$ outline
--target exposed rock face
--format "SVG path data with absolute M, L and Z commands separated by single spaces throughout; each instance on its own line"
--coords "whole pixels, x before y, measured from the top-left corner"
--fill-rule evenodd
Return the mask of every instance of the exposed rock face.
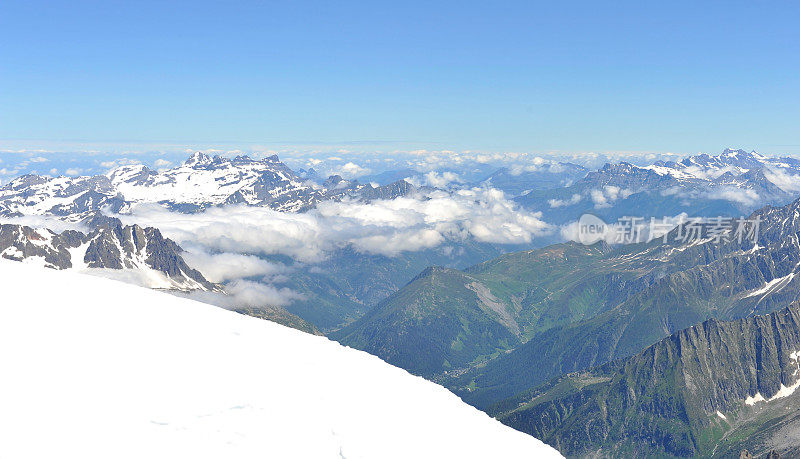
M 659 240 L 649 243 L 613 249 L 603 256 L 584 261 L 578 256 L 566 265 L 572 269 L 563 271 L 571 280 L 569 291 L 596 309 L 587 311 L 582 319 L 555 326 L 534 335 L 524 344 L 456 380 L 445 384 L 466 400 L 481 408 L 567 373 L 583 371 L 613 360 L 630 356 L 670 334 L 713 317 L 726 320 L 773 312 L 789 305 L 800 296 L 800 200 L 779 208 L 767 207 L 753 214 L 749 220 L 760 219 L 760 229 L 755 243 L 746 239 L 715 242 L 703 238 L 693 243 L 677 242 L 674 232 L 666 244 Z M 551 298 L 562 289 L 545 276 L 535 280 L 543 293 Z M 514 267 L 518 271 L 523 269 L 520 258 Z M 547 311 L 558 304 L 546 304 Z M 523 297 L 523 306 L 529 302 Z
M 67 269 L 75 267 L 138 270 L 149 269 L 159 272 L 172 282 L 172 288 L 184 290 L 219 290 L 218 286 L 208 281 L 196 270 L 188 266 L 181 256 L 182 249 L 170 239 L 164 238 L 157 228 L 142 228 L 137 225 L 125 226 L 117 219 L 96 214 L 84 220 L 84 224 L 95 228 L 87 234 L 72 230 L 57 233 L 44 229 L 36 229 L 26 226 L 10 224 L 0 225 L 0 256 L 11 260 L 34 262 L 38 260 L 46 266 L 58 269 Z
M 668 188 L 677 185 L 678 181 L 671 175 L 661 175 L 649 169 L 641 168 L 625 162 L 618 163 L 607 163 L 602 168 L 597 171 L 589 172 L 585 178 L 581 180 L 581 183 L 597 188 L 607 186 L 614 186 L 635 191 L 639 191 L 647 189 Z
M 246 308 L 236 309 L 236 312 L 258 318 L 278 323 L 282 325 L 300 330 L 310 334 L 318 335 L 322 336 L 322 333 L 312 324 L 303 320 L 297 316 L 292 314 L 280 307 L 263 307 L 261 308 Z
M 3 258 L 21 261 L 21 260 L 32 257 L 40 257 L 46 264 L 59 269 L 64 269 L 72 267 L 70 248 L 78 247 L 85 236 L 81 233 L 74 231 L 66 231 L 61 234 L 56 234 L 47 230 L 38 231 L 30 227 L 11 224 L 1 224 L 0 229 L 0 254 Z
M 717 429 L 724 432 L 736 427 L 736 422 L 754 408 L 768 407 L 778 399 L 792 396 L 800 384 L 800 303 L 786 309 L 767 315 L 726 322 L 711 320 L 676 333 L 632 357 L 604 365 L 586 372 L 567 375 L 496 405 L 491 409 L 505 423 L 544 440 L 568 455 L 598 454 L 622 457 L 639 450 L 642 455 L 661 453 L 678 456 L 690 456 L 713 453 L 716 443 L 712 433 Z
M 400 180 L 383 186 L 375 187 L 369 184 L 365 186 L 358 191 L 359 196 L 365 200 L 388 199 L 392 199 L 413 194 L 417 191 L 416 187 L 404 180 Z

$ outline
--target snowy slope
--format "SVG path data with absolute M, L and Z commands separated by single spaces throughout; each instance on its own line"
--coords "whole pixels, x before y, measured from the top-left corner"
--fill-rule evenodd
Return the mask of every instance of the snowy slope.
M 88 177 L 54 177 L 34 175 L 23 175 L 0 187 L 0 216 L 47 215 L 82 218 L 82 214 L 93 211 L 106 210 L 113 212 L 127 211 L 135 203 L 158 203 L 182 212 L 196 212 L 214 206 L 229 204 L 243 204 L 268 207 L 278 211 L 297 212 L 311 208 L 321 201 L 349 197 L 359 199 L 389 199 L 414 193 L 415 188 L 403 180 L 380 187 L 344 180 L 339 176 L 331 176 L 320 186 L 300 177 L 274 155 L 258 160 L 243 156 L 229 158 L 217 156 L 213 157 L 197 152 L 178 167 L 156 172 L 143 165 L 127 165 L 116 168 L 103 175 Z
M 0 309 L 0 363 L 4 376 L 0 385 L 0 457 L 163 457 L 386 458 L 475 458 L 558 457 L 554 450 L 535 439 L 508 428 L 466 404 L 445 389 L 390 366 L 375 357 L 305 333 L 196 302 L 110 280 L 0 260 L 0 277 L 4 294 Z
M 201 153 L 195 153 L 182 166 L 159 173 L 152 171 L 141 165 L 124 166 L 110 171 L 107 176 L 116 189 L 130 202 L 157 202 L 168 200 L 174 204 L 217 205 L 229 202 L 233 196 L 239 197 L 235 201 L 256 204 L 277 199 L 284 195 L 312 191 L 309 186 L 275 156 L 269 157 L 259 161 L 242 156 L 231 159 L 222 157 L 210 157 Z
M 690 156 L 679 162 L 671 162 L 658 161 L 651 165 L 639 168 L 651 170 L 661 176 L 671 175 L 680 183 L 709 182 L 713 185 L 733 185 L 739 188 L 751 188 L 759 183 L 749 183 L 758 179 L 745 174 L 751 171 L 763 169 L 769 171 L 772 178 L 775 182 L 770 182 L 772 186 L 786 187 L 786 181 L 797 182 L 797 175 L 800 170 L 800 161 L 794 158 L 766 157 L 754 151 L 749 152 L 740 149 L 736 150 L 728 148 L 718 155 L 712 156 L 705 154 Z M 796 184 L 784 190 L 785 191 L 795 191 Z M 726 176 L 732 178 L 742 178 L 737 181 L 725 180 Z M 771 180 L 766 178 L 761 180 Z

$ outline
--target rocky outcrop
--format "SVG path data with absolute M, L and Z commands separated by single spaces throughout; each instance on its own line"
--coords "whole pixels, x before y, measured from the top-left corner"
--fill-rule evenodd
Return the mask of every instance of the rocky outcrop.
M 77 231 L 66 231 L 58 235 L 48 230 L 37 230 L 30 227 L 12 224 L 1 224 L 0 229 L 0 257 L 7 259 L 21 261 L 27 258 L 38 257 L 46 264 L 54 268 L 65 269 L 72 267 L 71 256 L 69 249 L 77 247 L 81 244 L 85 236 Z
M 58 233 L 45 229 L 35 229 L 27 226 L 12 224 L 0 225 L 0 257 L 18 261 L 27 260 L 33 262 L 38 260 L 46 266 L 58 269 L 67 269 L 75 267 L 98 268 L 116 270 L 134 270 L 151 269 L 162 274 L 173 283 L 174 288 L 185 290 L 220 290 L 219 286 L 210 282 L 198 271 L 188 266 L 181 256 L 182 250 L 175 242 L 162 236 L 159 230 L 151 227 L 143 228 L 137 225 L 123 225 L 118 219 L 97 214 L 86 218 L 82 223 L 94 229 L 87 233 L 71 230 Z
M 796 304 L 771 314 L 726 322 L 710 320 L 676 333 L 632 357 L 580 373 L 570 374 L 495 405 L 491 411 L 507 424 L 544 440 L 568 455 L 593 454 L 625 456 L 639 450 L 644 455 L 658 453 L 684 457 L 711 453 L 715 444 L 709 435 L 722 419 L 733 418 L 743 409 L 789 396 L 800 386 L 798 359 L 800 355 L 800 304 Z

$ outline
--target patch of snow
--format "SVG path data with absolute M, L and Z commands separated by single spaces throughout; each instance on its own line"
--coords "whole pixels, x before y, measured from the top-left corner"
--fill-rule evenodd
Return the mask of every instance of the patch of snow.
M 85 261 L 86 252 L 91 241 L 87 242 L 76 247 L 67 249 L 70 255 L 70 259 L 73 269 L 81 270 L 87 268 Z
M 796 382 L 788 387 L 781 383 L 778 392 L 767 400 L 759 393 L 758 393 L 753 397 L 748 396 L 745 400 L 745 404 L 751 406 L 755 405 L 755 403 L 764 401 L 767 402 L 792 395 L 800 386 L 800 378 Z M 795 365 L 800 365 L 798 361 L 800 358 L 800 351 L 794 351 L 789 354 L 789 358 L 794 361 Z M 799 373 L 796 369 L 793 375 Z
M 44 267 L 50 265 L 46 261 L 44 257 L 38 256 L 28 256 L 20 261 L 24 264 L 32 265 L 40 267 Z
M 781 398 L 786 397 L 794 393 L 797 388 L 800 387 L 800 380 L 788 387 L 781 384 L 779 391 L 772 397 L 768 400 L 770 401 Z
M 5 296 L 0 305 L 0 348 L 15 350 L 0 354 L 3 377 L 0 457 L 164 458 L 179 457 L 206 458 L 405 458 L 418 457 L 499 458 L 560 457 L 556 451 L 534 438 L 507 427 L 465 403 L 444 388 L 414 376 L 365 353 L 350 349 L 324 338 L 182 298 L 100 278 L 0 261 L 0 277 Z
M 768 281 L 765 286 L 746 295 L 743 298 L 751 297 L 763 294 L 773 293 L 778 291 L 791 281 L 796 274 L 793 272 L 785 276 Z
M 677 179 L 687 179 L 696 178 L 694 174 L 688 173 L 684 170 L 664 166 L 652 165 L 640 167 L 643 169 L 651 170 L 657 174 L 663 176 L 670 175 Z
M 749 406 L 752 406 L 756 404 L 754 403 L 765 401 L 763 397 L 760 393 L 756 393 L 755 396 L 748 396 L 745 400 L 745 404 Z
M 20 260 L 24 258 L 24 253 L 15 246 L 10 246 L 4 250 L 1 255 L 5 257 Z

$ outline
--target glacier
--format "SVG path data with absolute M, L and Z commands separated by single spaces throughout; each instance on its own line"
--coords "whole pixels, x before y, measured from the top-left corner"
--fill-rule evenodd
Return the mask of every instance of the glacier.
M 0 266 L 4 299 L 0 305 L 0 363 L 4 376 L 0 385 L 0 427 L 4 437 L 0 445 L 0 458 L 71 457 L 315 458 L 485 458 L 560 457 L 556 451 L 535 438 L 513 430 L 468 405 L 443 388 L 387 364 L 373 356 L 280 325 L 167 294 L 103 278 L 2 260 Z

